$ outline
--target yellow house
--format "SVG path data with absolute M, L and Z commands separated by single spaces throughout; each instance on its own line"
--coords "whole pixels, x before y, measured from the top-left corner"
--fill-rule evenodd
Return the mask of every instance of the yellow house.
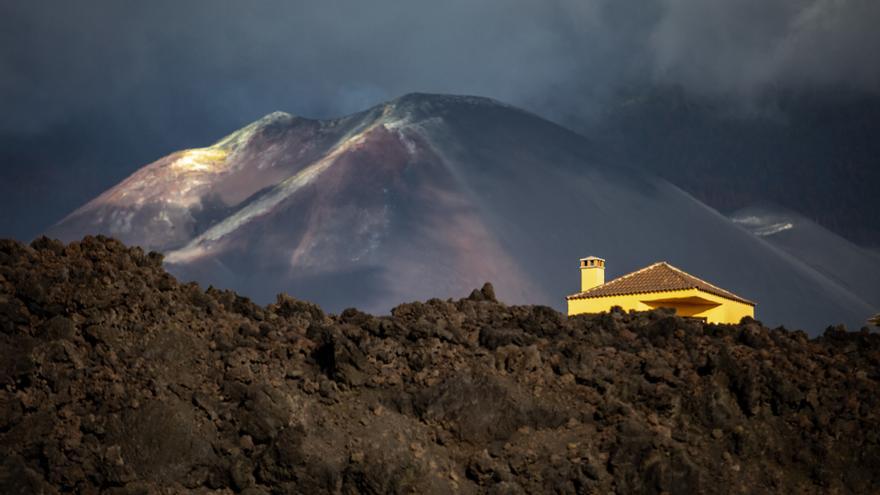
M 627 310 L 645 311 L 661 307 L 674 308 L 679 316 L 699 318 L 714 323 L 738 323 L 745 316 L 754 317 L 755 303 L 740 297 L 683 271 L 664 262 L 659 262 L 605 283 L 605 260 L 593 256 L 580 259 L 581 292 L 566 297 L 569 316 L 586 313 L 596 313 L 607 311 L 615 305 Z

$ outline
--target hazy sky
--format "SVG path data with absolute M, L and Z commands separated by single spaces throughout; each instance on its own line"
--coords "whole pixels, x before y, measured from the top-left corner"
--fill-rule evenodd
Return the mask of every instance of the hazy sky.
M 838 86 L 875 93 L 880 92 L 880 3 L 876 0 L 662 0 L 635 2 L 612 0 L 278 1 L 186 0 L 140 2 L 119 0 L 0 0 L 0 236 L 31 237 L 65 213 L 146 163 L 178 148 L 203 145 L 274 109 L 317 118 L 345 114 L 411 91 L 489 95 L 561 121 L 593 115 L 609 95 L 623 87 L 651 84 L 678 85 L 694 95 L 735 97 L 747 100 L 768 90 Z

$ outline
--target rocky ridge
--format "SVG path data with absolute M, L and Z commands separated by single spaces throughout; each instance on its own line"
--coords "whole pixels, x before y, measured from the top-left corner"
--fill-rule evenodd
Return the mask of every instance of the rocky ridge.
M 869 493 L 880 485 L 880 335 L 834 327 L 812 341 L 803 332 L 767 328 L 752 319 L 731 326 L 705 324 L 662 311 L 629 314 L 619 311 L 570 319 L 544 306 L 509 306 L 497 301 L 490 284 L 460 300 L 432 300 L 398 305 L 389 316 L 372 316 L 351 308 L 333 316 L 312 304 L 279 294 L 276 303 L 261 307 L 232 292 L 179 282 L 163 270 L 161 257 L 101 236 L 67 244 L 42 238 L 29 245 L 0 240 L 0 492 L 5 493 L 358 493 L 763 493 Z

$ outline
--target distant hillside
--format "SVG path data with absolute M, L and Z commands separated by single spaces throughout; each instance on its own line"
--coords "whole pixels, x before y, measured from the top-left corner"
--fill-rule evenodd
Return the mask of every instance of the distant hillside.
M 782 250 L 812 269 L 822 274 L 829 280 L 842 286 L 869 305 L 880 309 L 880 257 L 874 251 L 860 247 L 797 213 L 768 203 L 764 203 L 739 210 L 731 214 L 731 219 L 737 224 L 750 231 L 763 240 Z
M 793 210 L 858 244 L 880 247 L 880 209 L 877 192 L 880 174 L 880 97 L 842 92 L 780 93 L 768 95 L 751 110 L 723 101 L 709 102 L 674 90 L 654 88 L 623 97 L 587 132 L 603 145 L 608 154 L 624 162 L 645 167 L 688 191 L 703 202 L 726 213 L 764 201 L 771 201 Z
M 594 254 L 608 259 L 608 279 L 663 260 L 757 303 L 757 316 L 768 325 L 789 324 L 819 333 L 827 324 L 842 323 L 858 328 L 877 309 L 755 237 L 666 180 L 607 155 L 595 142 L 535 115 L 491 99 L 466 96 L 410 94 L 343 118 L 316 121 L 276 111 L 205 148 L 178 151 L 146 166 L 67 216 L 47 234 L 70 242 L 89 234 L 103 234 L 165 253 L 168 270 L 182 278 L 233 288 L 264 303 L 285 291 L 335 311 L 352 306 L 383 314 L 401 301 L 453 296 L 492 279 L 501 297 L 511 302 L 544 304 L 562 309 L 564 297 L 578 289 L 577 258 Z
M 67 245 L 40 238 L 30 246 L 0 240 L 0 493 L 250 493 L 583 493 L 872 493 L 880 481 L 880 335 L 831 329 L 812 341 L 804 333 L 769 329 L 751 320 L 735 326 L 707 325 L 659 311 L 629 314 L 618 312 L 568 318 L 544 306 L 510 306 L 497 301 L 489 284 L 464 299 L 401 304 L 389 316 L 375 317 L 353 309 L 331 316 L 312 304 L 282 295 L 264 308 L 232 292 L 180 283 L 162 269 L 160 257 L 106 238 L 89 238 Z

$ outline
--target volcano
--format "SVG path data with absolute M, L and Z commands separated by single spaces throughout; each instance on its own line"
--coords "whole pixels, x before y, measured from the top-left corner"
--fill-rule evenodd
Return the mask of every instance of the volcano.
M 88 234 L 103 234 L 165 254 L 166 268 L 178 277 L 234 289 L 264 303 L 280 291 L 318 303 L 333 311 L 352 306 L 382 314 L 402 301 L 457 296 L 490 280 L 504 301 L 563 307 L 564 296 L 578 289 L 577 259 L 590 254 L 607 258 L 608 279 L 662 259 L 757 302 L 757 317 L 768 324 L 818 330 L 835 322 L 859 327 L 874 310 L 845 284 L 815 270 L 698 201 L 668 181 L 642 169 L 605 161 L 590 139 L 530 113 L 487 98 L 460 96 L 410 94 L 353 115 L 331 120 L 316 120 L 275 112 L 233 133 L 210 147 L 177 152 L 152 163 L 66 217 L 47 233 L 68 242 Z

